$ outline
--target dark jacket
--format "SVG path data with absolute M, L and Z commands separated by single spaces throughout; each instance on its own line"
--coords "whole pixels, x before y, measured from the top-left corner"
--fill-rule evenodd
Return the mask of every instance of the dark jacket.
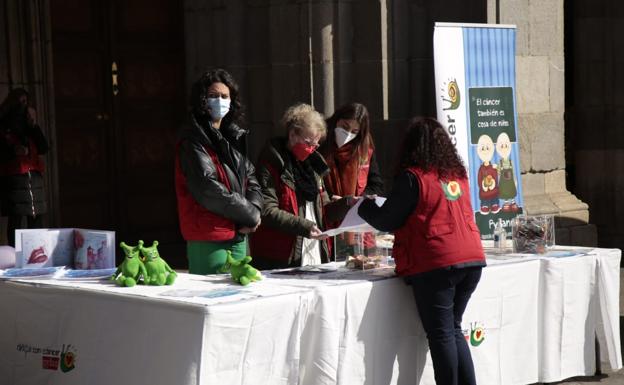
M 30 216 L 34 217 L 41 214 L 47 213 L 47 208 L 43 177 L 44 165 L 41 155 L 46 154 L 49 148 L 47 141 L 40 127 L 28 123 L 25 116 L 12 114 L 7 114 L 0 119 L 0 190 L 1 210 L 3 215 Z M 22 146 L 28 149 L 28 153 L 23 155 L 16 153 L 17 146 Z
M 207 121 L 201 123 L 191 113 L 190 124 L 181 131 L 178 142 L 178 153 L 176 169 L 176 188 L 181 230 L 186 240 L 227 241 L 241 241 L 245 237 L 236 230 L 242 227 L 254 227 L 259 223 L 262 204 L 262 195 L 255 175 L 255 170 L 251 162 L 232 146 L 224 136 Z
M 0 181 L 2 192 L 1 206 L 2 215 L 27 216 L 35 217 L 42 214 L 46 214 L 48 210 L 46 199 L 43 176 L 37 171 L 30 171 L 24 174 L 0 177 Z
M 383 179 L 381 175 L 377 161 L 375 152 L 373 152 L 371 156 L 370 161 L 369 169 L 366 181 L 365 189 L 362 195 L 377 195 L 381 196 L 384 195 L 384 184 Z
M 301 265 L 303 238 L 308 236 L 315 223 L 305 219 L 305 211 L 306 201 L 298 194 L 293 172 L 293 166 L 285 138 L 274 138 L 269 141 L 261 153 L 258 163 L 258 179 L 262 189 L 264 204 L 262 211 L 262 223 L 258 230 L 250 238 L 250 246 L 254 266 L 265 269 L 297 266 Z M 314 171 L 318 185 L 319 193 L 314 201 L 317 226 L 320 230 L 324 229 L 324 219 L 333 215 L 341 215 L 342 206 L 346 207 L 345 202 L 330 203 L 329 198 L 325 190 L 322 177 L 328 172 L 328 168 L 322 156 L 318 152 L 314 152 L 305 160 Z M 329 261 L 329 252 L 327 242 L 321 240 L 321 259 L 324 263 Z M 327 209 L 326 216 L 322 214 Z
M 228 113 L 223 119 L 220 130 L 222 134 L 235 149 L 240 153 L 246 157 L 248 156 L 247 140 L 249 131 L 244 129 L 237 124 L 232 122 L 230 117 Z

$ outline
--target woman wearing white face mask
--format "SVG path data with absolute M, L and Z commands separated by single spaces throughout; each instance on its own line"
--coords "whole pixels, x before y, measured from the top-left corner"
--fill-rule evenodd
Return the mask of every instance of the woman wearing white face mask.
M 247 250 L 246 235 L 256 230 L 260 223 L 260 212 L 262 208 L 262 196 L 253 165 L 244 154 L 244 131 L 235 123 L 241 120 L 241 105 L 238 95 L 238 87 L 229 73 L 219 68 L 205 73 L 193 85 L 191 92 L 192 109 L 188 126 L 182 130 L 178 140 L 175 174 L 176 189 L 181 232 L 187 243 L 187 256 L 189 260 L 189 272 L 195 274 L 214 274 L 224 265 L 228 250 L 236 260 L 244 258 Z
M 330 173 L 324 178 L 329 193 L 337 197 L 345 197 L 349 196 L 358 197 L 364 195 L 383 195 L 383 182 L 375 156 L 374 145 L 370 129 L 369 115 L 365 106 L 359 103 L 350 103 L 339 107 L 327 121 L 328 131 L 327 140 L 319 150 L 325 158 L 330 169 Z
M 359 103 L 350 103 L 339 107 L 327 121 L 328 131 L 327 140 L 319 150 L 326 160 L 330 170 L 324 179 L 328 192 L 333 200 L 345 197 L 352 197 L 357 198 L 364 195 L 383 195 L 383 182 L 375 156 L 374 145 L 370 129 L 369 115 L 365 106 Z M 348 245 L 354 245 L 354 240 L 351 233 L 341 237 Z M 372 247 L 373 238 L 369 235 L 364 238 L 365 246 Z M 341 221 L 327 224 L 329 228 L 336 227 Z M 350 199 L 351 203 L 355 203 L 356 199 Z

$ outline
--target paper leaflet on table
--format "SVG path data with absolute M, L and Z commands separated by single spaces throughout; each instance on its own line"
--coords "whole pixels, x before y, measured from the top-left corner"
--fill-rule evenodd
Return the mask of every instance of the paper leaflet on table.
M 355 205 L 350 208 L 340 225 L 336 228 L 325 231 L 322 234 L 329 236 L 334 236 L 346 232 L 368 232 L 376 230 L 358 215 L 358 209 L 361 204 L 366 198 L 360 198 Z M 375 203 L 380 207 L 382 206 L 386 199 L 385 197 L 375 197 Z

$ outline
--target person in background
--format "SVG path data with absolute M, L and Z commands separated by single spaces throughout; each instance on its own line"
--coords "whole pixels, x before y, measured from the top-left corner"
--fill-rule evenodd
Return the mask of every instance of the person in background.
M 469 348 L 461 330 L 462 317 L 468 302 L 480 279 L 482 269 L 485 265 L 485 258 L 471 203 L 466 170 L 444 127 L 433 118 L 418 118 L 410 122 L 400 159 L 400 171 L 394 183 L 392 191 L 381 208 L 368 199 L 362 203 L 358 210 L 359 215 L 375 228 L 385 231 L 394 231 L 395 238 L 393 250 L 397 274 L 404 277 L 406 282 L 412 286 L 416 304 L 429 344 L 437 385 L 476 384 L 473 364 Z
M 44 163 L 41 155 L 48 153 L 49 145 L 40 127 L 37 122 L 35 109 L 31 106 L 28 92 L 22 88 L 17 88 L 10 91 L 6 98 L 0 106 L 0 169 L 1 189 L 0 193 L 1 209 L 2 213 L 8 217 L 7 234 L 9 245 L 15 246 L 15 230 L 21 228 L 39 228 L 43 226 L 43 214 L 47 213 L 47 206 L 43 179 Z
M 348 198 L 350 204 L 354 204 L 358 198 L 364 195 L 384 195 L 384 186 L 375 155 L 375 148 L 371 132 L 369 114 L 367 108 L 361 103 L 348 103 L 337 109 L 331 117 L 327 119 L 328 137 L 319 150 L 326 160 L 330 171 L 324 179 L 330 197 L 335 200 L 344 197 Z M 337 236 L 335 246 L 338 253 L 353 255 L 357 248 L 354 233 L 345 233 Z M 363 237 L 363 245 L 365 249 L 372 249 L 375 245 L 373 233 L 365 233 Z M 335 228 L 343 218 L 338 218 L 338 221 L 326 224 L 328 228 Z
M 231 252 L 233 257 L 240 260 L 247 255 L 247 234 L 255 231 L 260 223 L 260 214 L 262 206 L 262 196 L 253 165 L 239 150 L 240 139 L 247 132 L 238 126 L 242 110 L 237 84 L 229 73 L 222 69 L 214 69 L 203 74 L 193 85 L 191 91 L 191 108 L 188 126 L 181 131 L 178 142 L 175 170 L 175 183 L 181 232 L 187 243 L 187 255 L 189 262 L 189 272 L 193 274 L 216 274 L 226 261 L 227 252 Z
M 384 191 L 383 182 L 375 156 L 375 148 L 370 127 L 369 113 L 366 107 L 359 103 L 350 103 L 339 107 L 327 121 L 328 133 L 327 139 L 320 148 L 319 151 L 325 158 L 330 171 L 324 178 L 328 191 L 338 197 L 348 196 L 357 197 L 364 195 L 382 195 Z
M 347 207 L 345 198 L 331 203 L 324 188 L 323 177 L 330 171 L 320 153 L 316 151 L 326 134 L 326 125 L 322 115 L 311 106 L 306 104 L 297 104 L 287 109 L 281 120 L 281 126 L 287 136 L 270 139 L 261 153 L 258 163 L 258 179 L 262 189 L 264 204 L 262 211 L 262 224 L 256 233 L 250 239 L 251 252 L 255 266 L 261 269 L 269 269 L 319 264 L 329 262 L 327 239 L 322 233 L 324 227 L 324 210 L 330 219 L 334 215 L 343 215 Z

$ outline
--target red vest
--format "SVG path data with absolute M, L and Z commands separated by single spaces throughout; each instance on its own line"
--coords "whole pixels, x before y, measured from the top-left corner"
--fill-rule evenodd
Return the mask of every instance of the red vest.
M 234 223 L 229 220 L 207 210 L 196 201 L 190 193 L 187 186 L 186 178 L 181 169 L 178 155 L 176 157 L 175 174 L 175 180 L 179 219 L 181 232 L 185 240 L 190 241 L 225 241 L 233 239 L 236 234 L 236 228 Z M 224 169 L 215 152 L 208 147 L 204 147 L 216 168 L 218 181 L 223 184 L 230 190 L 230 185 Z M 180 152 L 178 144 L 176 153 Z
M 256 232 L 252 233 L 249 238 L 251 254 L 265 259 L 272 259 L 278 261 L 288 261 L 296 240 L 296 236 L 278 230 L 265 225 L 261 224 Z M 278 207 L 298 217 L 298 205 L 296 193 L 293 189 L 282 181 L 280 176 L 276 169 L 270 165 L 266 164 L 267 169 L 270 171 L 276 188 L 276 193 L 278 196 Z
M 470 201 L 470 192 L 467 179 L 452 179 L 441 181 L 436 172 L 425 172 L 415 167 L 407 170 L 418 176 L 420 183 L 420 195 L 417 206 L 408 218 L 405 224 L 395 232 L 395 239 L 393 251 L 397 274 L 402 276 L 411 275 L 461 263 L 483 261 L 485 258 L 478 228 L 474 220 L 474 213 Z
M 366 188 L 368 180 L 368 176 L 370 169 L 370 163 L 373 153 L 373 149 L 369 147 L 365 162 L 358 166 L 355 196 L 362 196 Z M 364 233 L 364 237 L 363 241 L 366 248 L 370 248 L 375 246 L 375 240 L 372 233 Z M 341 238 L 350 238 L 346 241 L 348 245 L 353 245 L 355 241 L 352 233 L 339 235 Z M 326 220 L 326 226 L 328 230 L 339 226 L 341 222 L 335 222 L 331 223 Z M 328 241 L 328 245 L 330 249 L 330 254 L 331 256 L 331 251 L 334 246 L 334 238 L 330 238 Z M 337 167 L 334 161 L 330 167 Z M 358 154 L 354 155 L 358 157 Z
M 29 139 L 28 142 L 28 155 L 17 155 L 16 158 L 9 161 L 1 165 L 0 166 L 0 175 L 4 176 L 19 175 L 24 174 L 30 171 L 36 171 L 43 173 L 44 169 L 44 165 L 42 160 L 38 153 L 37 148 L 33 141 Z M 17 136 L 12 133 L 6 134 L 5 141 L 10 144 L 14 145 L 19 143 Z
M 370 161 L 372 157 L 373 149 L 369 147 L 366 161 L 362 164 L 359 165 L 357 177 L 356 188 L 356 196 L 360 196 L 363 194 L 367 184 L 370 167 Z

